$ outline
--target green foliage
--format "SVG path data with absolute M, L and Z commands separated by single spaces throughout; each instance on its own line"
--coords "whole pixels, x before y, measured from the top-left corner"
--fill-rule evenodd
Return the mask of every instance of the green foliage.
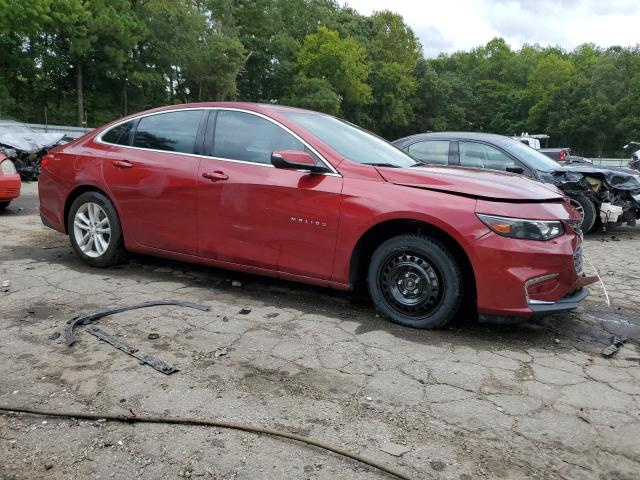
M 283 99 L 282 103 L 292 106 L 309 109 L 326 113 L 332 115 L 339 115 L 341 105 L 340 98 L 326 79 L 316 78 L 308 78 L 303 75 L 299 75 L 293 85 L 288 96 Z
M 369 74 L 370 68 L 366 58 L 366 51 L 351 38 L 341 39 L 338 32 L 330 30 L 322 25 L 315 33 L 307 36 L 297 58 L 297 63 L 301 72 L 310 78 L 316 78 L 325 79 L 341 97 L 345 103 L 351 106 L 358 106 L 368 103 L 371 99 L 371 88 L 366 82 Z
M 434 59 L 423 59 L 422 47 L 401 16 L 386 10 L 365 16 L 335 0 L 0 0 L 0 117 L 11 117 L 24 121 L 72 124 L 84 119 L 92 127 L 128 113 L 165 104 L 193 101 L 236 100 L 286 104 L 327 112 L 365 126 L 390 139 L 425 130 L 477 130 L 512 135 L 525 131 L 550 134 L 552 144 L 572 147 L 576 152 L 593 155 L 618 153 L 621 146 L 629 140 L 640 140 L 640 47 L 603 49 L 588 43 L 568 53 L 559 48 L 527 45 L 515 51 L 500 37 L 470 51 L 444 54 Z

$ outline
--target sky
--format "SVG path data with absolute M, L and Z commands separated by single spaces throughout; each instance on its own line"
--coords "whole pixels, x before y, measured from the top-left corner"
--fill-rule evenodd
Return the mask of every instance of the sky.
M 390 10 L 401 14 L 406 22 L 414 31 L 422 43 L 425 56 L 434 57 L 443 52 L 449 53 L 460 50 L 467 50 L 485 44 L 496 36 L 503 37 L 512 48 L 519 49 L 524 43 L 559 46 L 569 51 L 583 43 L 594 43 L 599 46 L 608 47 L 613 45 L 630 46 L 640 43 L 640 0 L 346 0 L 346 4 L 361 13 L 368 15 L 377 10 Z

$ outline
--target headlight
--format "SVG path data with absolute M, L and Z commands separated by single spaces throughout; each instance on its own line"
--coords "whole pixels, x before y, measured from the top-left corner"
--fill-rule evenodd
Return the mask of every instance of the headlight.
M 11 160 L 7 159 L 0 161 L 0 170 L 1 170 L 3 174 L 16 174 L 17 172 L 15 166 Z
M 513 238 L 543 241 L 552 239 L 561 236 L 564 232 L 563 222 L 557 221 L 533 220 L 504 217 L 480 214 L 477 214 L 478 218 L 488 227 L 496 233 L 502 236 Z

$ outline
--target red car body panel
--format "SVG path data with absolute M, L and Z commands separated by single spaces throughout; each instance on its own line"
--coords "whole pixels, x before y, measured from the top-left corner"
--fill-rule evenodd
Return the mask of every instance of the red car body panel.
M 21 180 L 19 174 L 4 174 L 0 169 L 0 202 L 9 202 L 14 200 L 20 196 L 21 188 Z M 0 154 L 0 163 L 6 159 L 5 155 Z
M 576 214 L 555 188 L 514 175 L 449 167 L 397 169 L 368 166 L 347 160 L 283 114 L 283 107 L 240 103 L 207 103 L 168 107 L 134 115 L 129 118 L 156 111 L 187 108 L 229 108 L 262 114 L 280 123 L 310 144 L 339 173 L 319 175 L 198 155 L 175 154 L 99 143 L 95 139 L 109 124 L 74 142 L 51 151 L 39 177 L 40 209 L 44 224 L 66 233 L 65 216 L 75 190 L 96 188 L 108 195 L 118 210 L 127 250 L 344 289 L 352 288 L 351 261 L 359 241 L 370 229 L 390 220 L 414 220 L 430 224 L 455 241 L 467 255 L 475 277 L 478 310 L 482 315 L 531 315 L 530 301 L 555 302 L 589 282 L 575 272 L 573 256 L 582 239 L 569 228 L 555 240 L 542 242 L 501 237 L 490 230 L 475 215 L 481 213 L 528 219 L 570 220 Z M 558 277 L 526 295 L 525 283 L 532 278 L 555 273 Z

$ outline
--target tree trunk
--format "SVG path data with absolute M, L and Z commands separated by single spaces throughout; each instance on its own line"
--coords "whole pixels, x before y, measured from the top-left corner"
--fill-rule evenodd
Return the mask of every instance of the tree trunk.
M 78 59 L 76 66 L 77 95 L 77 121 L 79 127 L 83 127 L 84 112 L 83 105 L 83 89 L 82 70 L 81 63 Z
M 170 98 L 170 102 L 171 104 L 175 103 L 174 85 L 173 72 L 173 66 L 171 66 L 169 76 L 169 80 Z
M 123 80 L 122 93 L 122 116 L 127 116 L 128 114 L 128 102 L 127 83 L 127 79 Z
M 229 92 L 223 92 L 221 95 L 222 99 L 229 98 L 235 101 L 237 94 L 237 79 L 245 67 L 247 63 L 253 54 L 253 51 L 249 51 L 243 61 L 238 65 L 236 69 L 232 74 L 231 78 L 233 85 L 233 90 Z

